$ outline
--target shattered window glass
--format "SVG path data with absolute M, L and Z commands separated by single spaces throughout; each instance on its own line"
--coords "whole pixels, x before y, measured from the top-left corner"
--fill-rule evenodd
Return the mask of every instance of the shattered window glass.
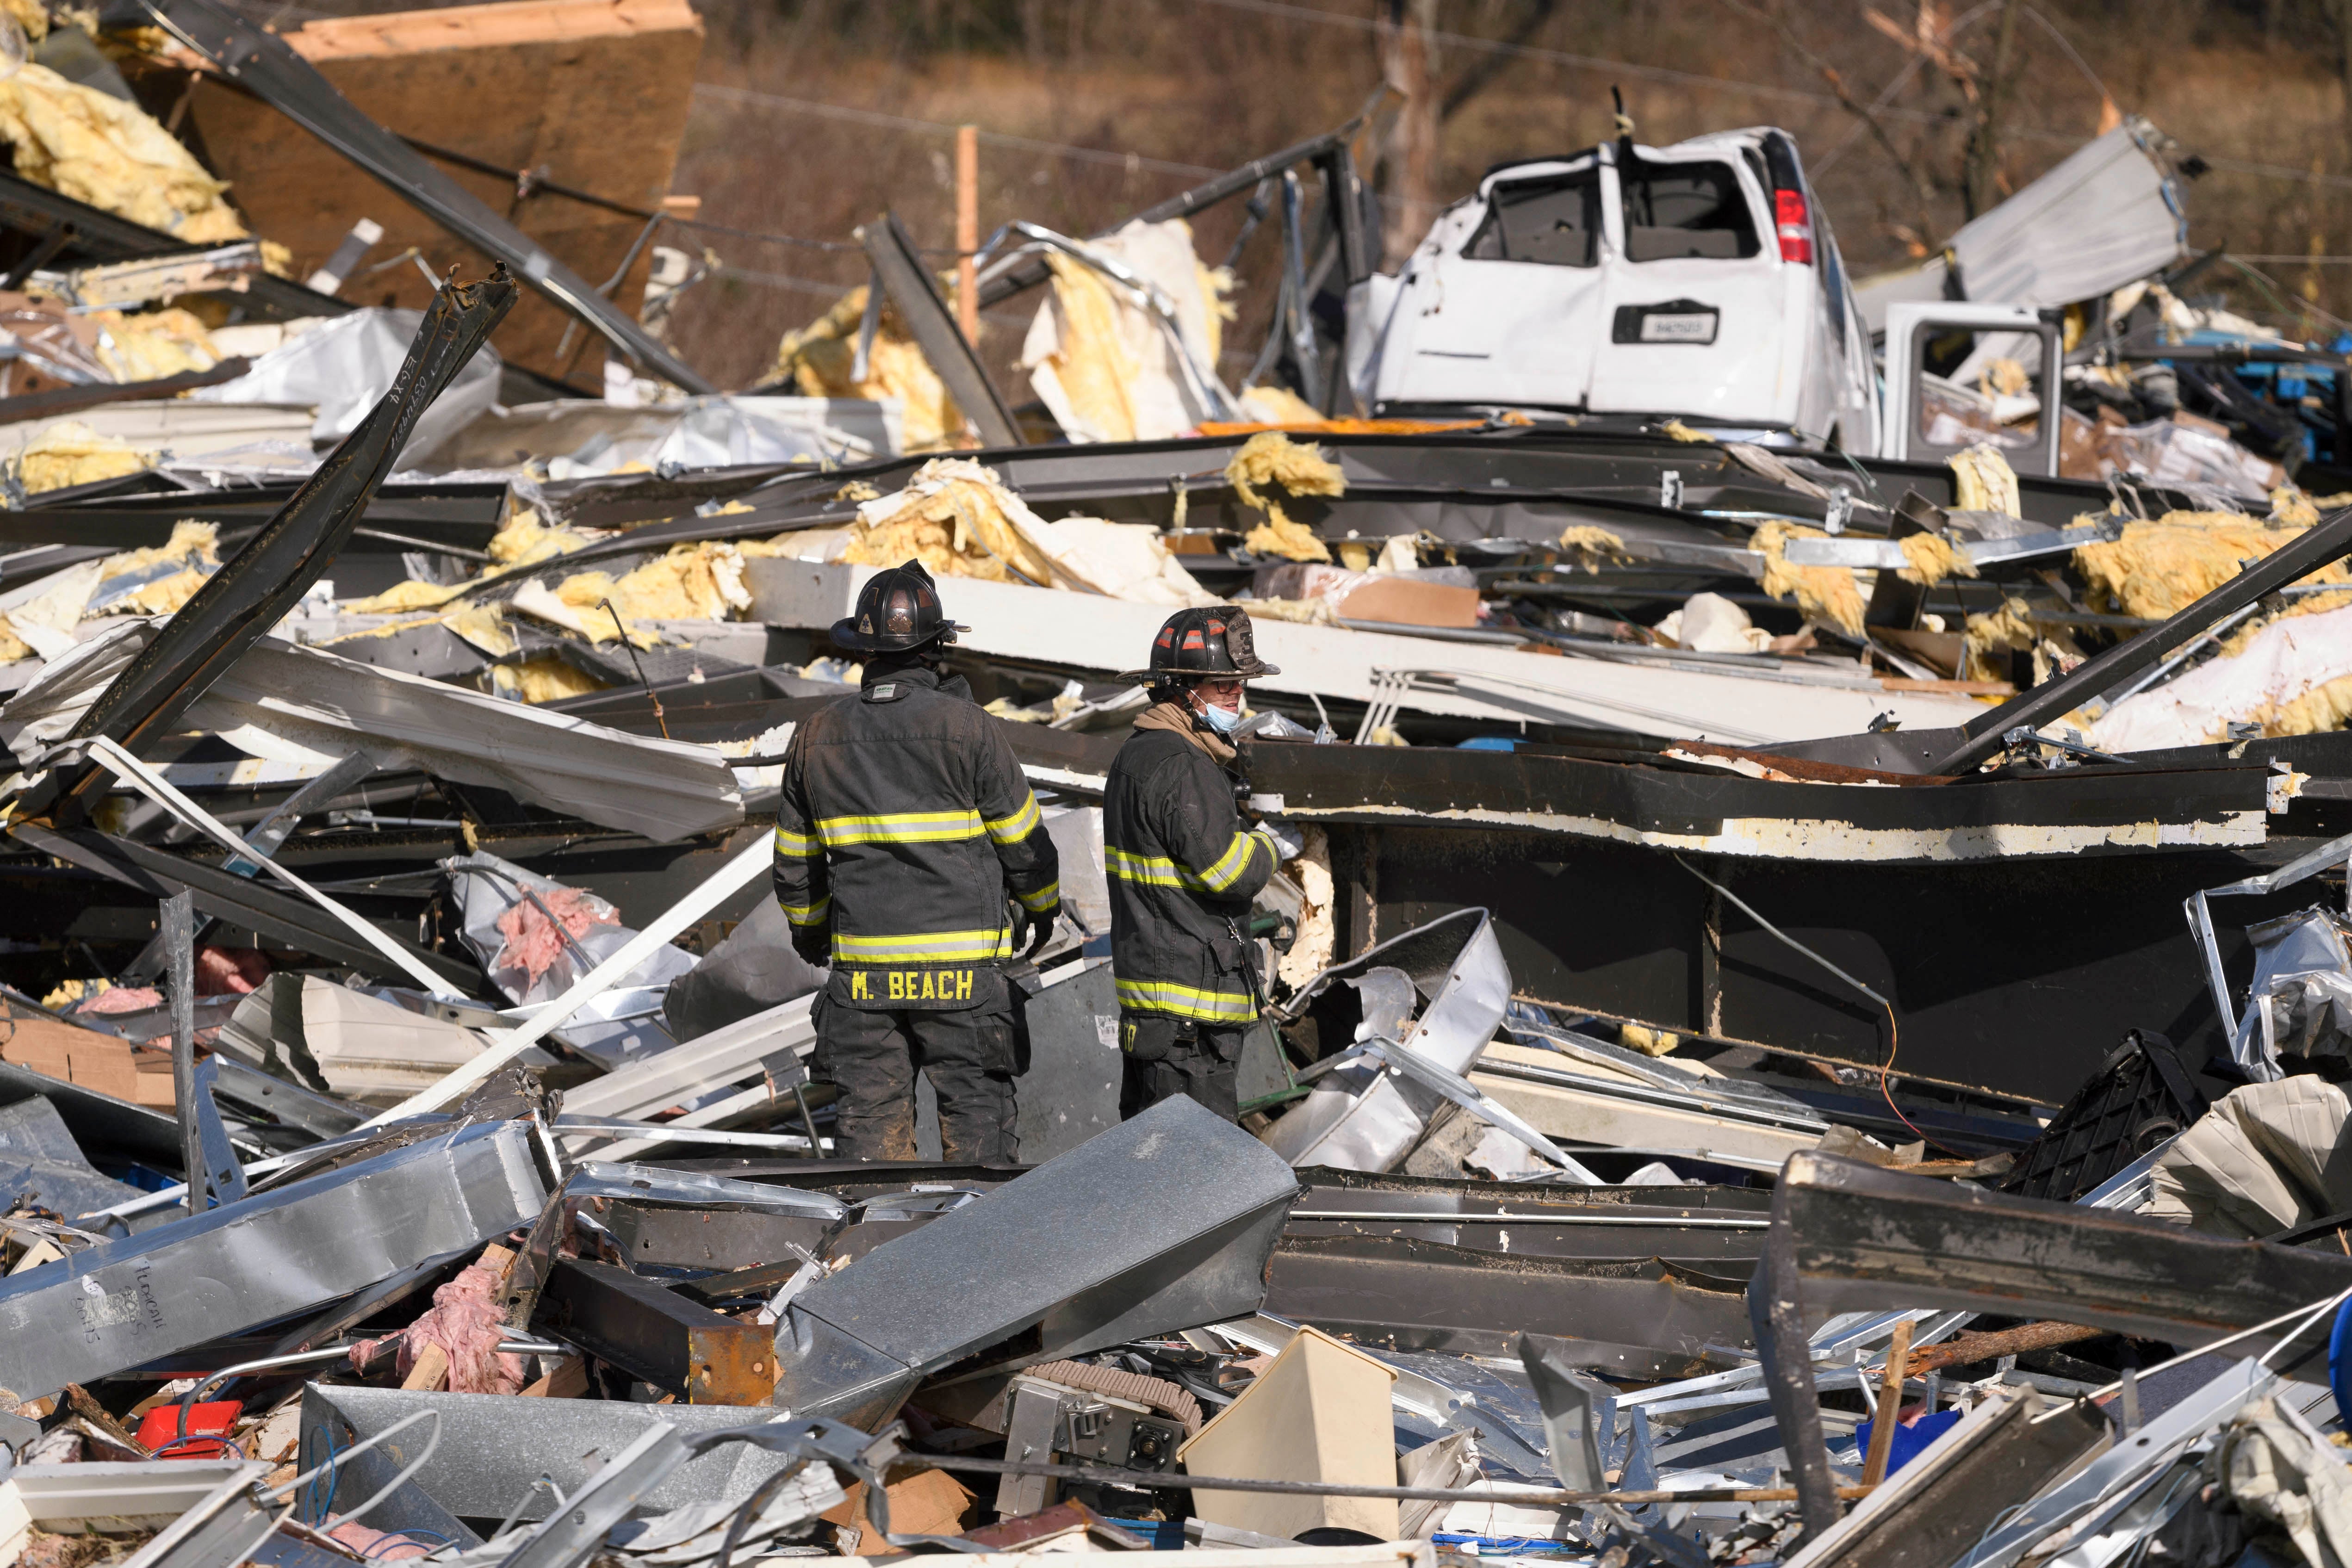
M 1745 259 L 1758 255 L 1761 246 L 1749 206 L 1729 163 L 1706 162 L 1684 164 L 1636 164 L 1620 170 L 1628 259 L 1634 262 L 1687 258 Z
M 1601 219 L 1598 168 L 1570 174 L 1498 185 L 1492 193 L 1487 215 L 1462 254 L 1471 259 L 1517 261 L 1583 267 L 1595 266 Z

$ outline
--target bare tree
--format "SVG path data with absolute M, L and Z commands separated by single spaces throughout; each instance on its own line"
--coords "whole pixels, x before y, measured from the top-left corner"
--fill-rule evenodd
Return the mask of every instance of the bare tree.
M 2019 18 L 2024 7 L 2016 0 L 2002 0 L 1996 35 L 1992 65 L 1983 89 L 1977 101 L 1978 111 L 1964 159 L 1963 193 L 1968 215 L 1973 218 L 2001 200 L 2001 116 L 2013 68 L 2014 37 Z
M 1769 11 L 1741 0 L 1722 0 L 1731 10 L 1772 26 L 1790 50 L 1831 87 L 1842 109 L 1860 121 L 1905 183 L 1910 196 L 1922 245 L 1936 232 L 1931 205 L 1929 185 L 1908 155 L 1895 141 L 1876 107 L 1861 101 L 1853 92 L 1841 71 L 1809 47 L 1776 5 Z
M 1382 0 L 1376 37 L 1384 78 L 1405 100 L 1393 120 L 1382 157 L 1387 195 L 1382 228 L 1384 259 L 1392 265 L 1408 255 L 1440 203 L 1438 188 L 1443 126 L 1440 95 L 1436 87 L 1435 32 L 1436 0 Z

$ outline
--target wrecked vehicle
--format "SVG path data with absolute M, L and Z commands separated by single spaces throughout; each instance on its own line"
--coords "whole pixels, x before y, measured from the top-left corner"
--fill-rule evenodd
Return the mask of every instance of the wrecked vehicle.
M 1634 144 L 1631 135 L 1576 155 L 1507 164 L 1486 173 L 1475 194 L 1443 214 L 1395 277 L 1376 274 L 1349 291 L 1348 371 L 1359 402 L 1390 415 L 1465 408 L 1534 408 L 1601 413 L 1669 413 L 1727 432 L 1781 433 L 1867 455 L 1880 449 L 1870 345 L 1834 236 L 1805 179 L 1794 139 L 1769 129 L 1699 137 L 1662 149 Z

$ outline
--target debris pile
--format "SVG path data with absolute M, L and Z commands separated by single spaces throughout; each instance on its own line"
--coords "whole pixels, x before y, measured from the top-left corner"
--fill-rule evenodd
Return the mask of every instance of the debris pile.
M 1930 1568 L 2352 1561 L 2340 1399 L 2352 1398 L 2352 510 L 2346 358 L 2190 292 L 2170 142 L 2128 120 L 1953 236 L 1948 261 L 1851 290 L 1790 137 L 1768 129 L 1497 167 L 1392 277 L 1374 267 L 1349 123 L 1086 237 L 1017 221 L 957 255 L 981 305 L 1032 295 L 1014 410 L 922 246 L 887 214 L 856 232 L 869 281 L 780 345 L 769 386 L 709 386 L 593 254 L 554 256 L 329 82 L 356 59 L 537 48 L 571 28 L 584 74 L 634 26 L 651 62 L 693 26 L 662 0 L 473 7 L 268 32 L 206 0 L 154 0 L 162 28 L 107 54 L 142 83 L 233 74 L 196 139 L 36 64 L 0 83 L 8 273 L 0 422 L 0 1563 L 714 1568 L 756 1560 L 1181 1550 L 1281 1568 L 1543 1557 L 1608 1568 L 1916 1558 Z M 931 675 L 1028 794 L 985 831 L 1058 856 L 1057 917 L 941 934 L 1004 957 L 1009 1157 L 957 1160 L 940 1131 L 948 1062 L 908 1060 L 912 1159 L 854 1160 L 830 966 L 772 882 L 780 850 L 930 843 L 936 820 L 793 817 L 813 726 L 898 697 L 893 651 L 848 627 L 865 585 L 916 561 L 955 631 Z M 1133 675 L 1172 612 L 1237 628 L 1248 612 L 1246 711 L 1194 737 L 1234 785 L 1234 971 L 1231 1120 L 1185 1094 L 1137 1104 L 1111 910 L 1172 874 L 1107 837 L 1121 747 L 1181 722 Z M 287 276 L 238 126 L 264 106 L 478 264 L 386 305 L 353 306 L 385 226 L 354 210 Z M 1597 347 L 1566 390 L 1559 343 L 1501 328 L 1535 274 L 1651 265 L 1767 272 L 1819 362 L 1763 381 L 1706 292 L 1560 328 Z M 1276 298 L 1241 310 L 1191 220 L 1242 198 L 1286 258 Z M 1243 326 L 1267 329 L 1246 375 L 1220 358 Z M 567 379 L 593 341 L 604 394 Z

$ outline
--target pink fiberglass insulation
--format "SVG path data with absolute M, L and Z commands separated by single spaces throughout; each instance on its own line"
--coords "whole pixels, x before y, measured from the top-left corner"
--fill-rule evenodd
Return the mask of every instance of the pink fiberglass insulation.
M 492 967 L 498 970 L 521 969 L 528 978 L 521 990 L 536 984 L 566 951 L 562 939 L 536 903 L 524 897 L 499 916 L 496 926 L 506 940 Z M 562 923 L 562 931 L 576 940 L 596 925 L 619 925 L 618 913 L 609 903 L 579 888 L 559 887 L 539 893 L 539 897 Z

